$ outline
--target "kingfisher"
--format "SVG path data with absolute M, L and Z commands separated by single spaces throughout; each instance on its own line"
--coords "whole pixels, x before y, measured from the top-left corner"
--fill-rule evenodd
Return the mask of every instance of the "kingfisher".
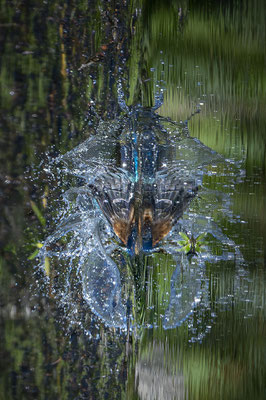
M 136 255 L 143 251 L 152 250 L 169 232 L 188 206 L 191 200 L 196 194 L 198 189 L 193 179 L 184 179 L 177 169 L 172 170 L 169 166 L 169 161 L 172 157 L 167 134 L 160 125 L 158 116 L 151 110 L 140 110 L 131 117 L 131 121 L 124 129 L 118 140 L 119 146 L 117 168 L 106 168 L 105 172 L 96 177 L 93 183 L 89 185 L 90 191 L 97 202 L 102 212 L 112 227 L 114 232 L 132 255 Z

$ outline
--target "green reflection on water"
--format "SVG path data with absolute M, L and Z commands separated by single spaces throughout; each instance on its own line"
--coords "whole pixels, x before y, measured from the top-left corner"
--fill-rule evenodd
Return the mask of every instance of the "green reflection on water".
M 171 399 L 179 398 L 200 399 L 263 399 L 265 394 L 265 272 L 262 267 L 265 260 L 265 86 L 265 5 L 263 0 L 236 2 L 156 1 L 124 2 L 118 5 L 100 1 L 54 2 L 11 2 L 0 0 L 1 53 L 0 90 L 1 118 L 0 132 L 1 150 L 1 207 L 2 211 L 0 272 L 1 294 L 1 360 L 0 399 L 90 398 Z M 117 115 L 117 78 L 121 81 L 130 105 L 140 101 L 145 106 L 152 106 L 156 80 L 162 80 L 161 87 L 165 88 L 164 103 L 158 112 L 177 121 L 186 119 L 195 109 L 197 103 L 201 103 L 201 113 L 189 121 L 190 134 L 228 158 L 234 157 L 245 162 L 246 175 L 233 194 L 233 209 L 245 223 L 230 224 L 222 220 L 224 230 L 240 245 L 251 275 L 249 290 L 254 300 L 246 303 L 237 298 L 232 300 L 231 307 L 224 309 L 215 299 L 229 295 L 235 278 L 234 265 L 208 265 L 207 273 L 210 280 L 209 294 L 215 314 L 215 321 L 201 343 L 191 343 L 191 333 L 186 325 L 165 332 L 158 321 L 159 329 L 143 330 L 128 338 L 94 324 L 85 306 L 79 310 L 81 322 L 90 329 L 92 336 L 86 336 L 76 324 L 70 331 L 51 293 L 35 283 L 36 276 L 32 274 L 33 263 L 26 261 L 35 243 L 43 240 L 46 234 L 30 205 L 30 199 L 34 200 L 48 221 L 55 212 L 58 181 L 49 181 L 40 173 L 36 184 L 26 178 L 34 173 L 33 168 L 49 145 L 54 145 L 54 153 L 65 152 L 79 143 L 94 130 L 94 123 L 99 117 L 106 119 Z M 136 318 L 148 323 L 163 312 L 162 305 L 169 288 L 173 265 L 168 255 L 156 255 L 148 287 L 141 286 L 134 308 Z M 196 335 L 209 326 L 211 318 L 207 309 L 203 314 L 196 308 L 193 323 Z M 213 176 L 205 183 L 214 188 L 218 183 Z M 155 307 L 147 311 L 147 304 Z M 48 202 L 49 212 L 43 198 Z

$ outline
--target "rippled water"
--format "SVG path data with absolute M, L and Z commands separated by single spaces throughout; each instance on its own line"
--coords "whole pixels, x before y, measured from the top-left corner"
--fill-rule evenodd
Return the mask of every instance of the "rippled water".
M 57 2 L 29 5 L 24 2 L 2 2 L 0 17 L 1 72 L 0 77 L 1 202 L 0 315 L 0 398 L 7 399 L 204 399 L 265 399 L 265 186 L 265 2 L 173 2 L 125 1 L 118 4 L 93 0 L 88 2 L 78 1 L 74 5 Z

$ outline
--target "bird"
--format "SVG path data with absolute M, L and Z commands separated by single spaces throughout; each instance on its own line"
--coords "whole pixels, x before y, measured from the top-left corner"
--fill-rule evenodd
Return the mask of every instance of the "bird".
M 162 239 L 166 237 L 176 222 L 183 214 L 192 199 L 196 196 L 198 189 L 193 180 L 184 180 L 175 175 L 173 172 L 156 174 L 152 182 L 146 182 L 142 179 L 134 181 L 125 173 L 118 169 L 117 173 L 111 172 L 106 172 L 97 177 L 89 186 L 90 191 L 97 202 L 102 212 L 112 227 L 115 234 L 127 248 L 131 254 L 138 254 L 142 251 L 147 251 L 153 249 Z
M 183 214 L 192 198 L 196 196 L 198 188 L 193 178 L 185 177 L 181 170 L 171 165 L 171 147 L 168 142 L 167 132 L 160 126 L 160 120 L 153 110 L 138 110 L 131 118 L 118 140 L 119 161 L 117 167 L 107 168 L 101 168 L 100 172 L 89 185 L 90 193 L 95 199 L 102 212 L 112 227 L 115 234 L 132 254 L 138 254 L 142 251 L 152 250 L 170 231 L 175 223 Z

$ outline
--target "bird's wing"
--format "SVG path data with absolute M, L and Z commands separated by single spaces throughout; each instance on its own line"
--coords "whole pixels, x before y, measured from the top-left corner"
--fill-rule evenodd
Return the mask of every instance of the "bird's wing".
M 133 196 L 134 184 L 128 177 L 126 174 L 121 172 L 117 173 L 108 171 L 97 177 L 92 184 L 89 185 L 90 190 L 106 218 L 113 227 L 114 231 L 124 244 L 126 244 L 131 230 L 131 226 L 134 216 L 134 209 L 132 201 Z
M 192 198 L 196 195 L 198 189 L 193 179 L 188 179 L 186 180 L 179 178 L 172 173 L 164 176 L 157 177 L 154 193 L 154 210 L 152 226 L 152 230 L 153 246 L 167 235 L 176 221 L 182 216 Z

